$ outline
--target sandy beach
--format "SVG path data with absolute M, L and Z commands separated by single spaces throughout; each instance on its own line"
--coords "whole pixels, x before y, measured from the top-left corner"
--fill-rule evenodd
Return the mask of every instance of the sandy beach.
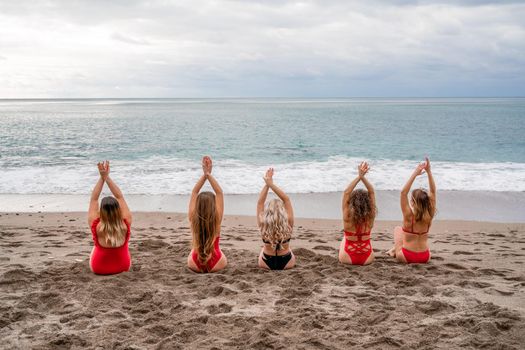
M 505 223 L 525 223 L 525 192 L 471 191 L 450 191 L 444 190 L 439 192 L 437 220 L 452 220 L 485 221 Z M 0 212 L 72 212 L 85 210 L 89 199 L 89 195 L 41 194 L 0 194 Z M 327 193 L 290 193 L 293 202 L 295 216 L 305 218 L 340 219 L 341 192 L 331 192 Z M 186 212 L 189 200 L 189 195 L 143 195 L 131 194 L 125 196 L 130 206 L 137 212 Z M 233 216 L 247 216 L 254 215 L 258 194 L 225 194 L 225 214 Z M 399 190 L 377 190 L 376 194 L 377 200 L 380 205 L 376 220 L 397 220 L 402 216 L 399 204 Z
M 277 272 L 263 271 L 256 266 L 260 241 L 254 218 L 245 216 L 226 216 L 223 223 L 221 245 L 230 262 L 228 268 L 220 273 L 204 275 L 195 274 L 186 268 L 186 258 L 189 251 L 190 233 L 185 215 L 170 213 L 135 213 L 130 244 L 132 267 L 130 272 L 112 276 L 96 276 L 90 272 L 88 263 L 92 244 L 84 213 L 1 213 L 0 218 L 0 336 L 3 349 L 103 349 L 211 349 L 234 348 L 276 349 L 281 348 L 316 349 L 368 348 L 372 349 L 415 348 L 441 349 L 464 348 L 522 349 L 525 342 L 525 224 L 514 224 L 456 221 L 435 221 L 430 236 L 433 257 L 430 264 L 405 266 L 396 263 L 382 253 L 392 244 L 391 231 L 397 222 L 379 221 L 374 228 L 373 243 L 376 262 L 366 267 L 344 266 L 337 262 L 337 247 L 342 234 L 339 220 L 297 219 L 292 243 L 298 266 L 292 270 Z

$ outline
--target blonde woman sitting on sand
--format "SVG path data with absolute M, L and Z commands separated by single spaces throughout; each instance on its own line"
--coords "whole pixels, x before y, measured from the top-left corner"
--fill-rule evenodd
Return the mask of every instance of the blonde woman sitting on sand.
M 128 206 L 120 189 L 112 180 L 109 176 L 110 170 L 109 160 L 98 164 L 98 168 L 100 177 L 92 192 L 88 214 L 88 224 L 91 229 L 94 245 L 90 259 L 90 267 L 93 272 L 97 274 L 115 274 L 130 270 L 131 259 L 128 247 L 132 217 Z M 102 198 L 100 208 L 98 202 L 104 183 L 107 184 L 114 197 L 110 196 Z
M 365 177 L 369 169 L 368 163 L 362 162 L 358 167 L 358 175 L 348 186 L 345 190 L 343 196 L 342 205 L 344 228 L 344 236 L 341 242 L 339 250 L 339 261 L 342 263 L 358 265 L 366 265 L 371 263 L 374 259 L 373 251 L 370 242 L 371 232 L 374 222 L 376 213 L 375 194 L 373 187 Z M 359 189 L 355 190 L 355 188 L 360 181 L 364 184 L 367 190 Z
M 401 192 L 401 207 L 403 215 L 403 226 L 394 228 L 394 247 L 388 251 L 388 254 L 396 258 L 399 262 L 406 263 L 427 263 L 430 259 L 431 255 L 428 245 L 428 233 L 435 213 L 436 203 L 436 186 L 431 171 L 430 161 L 426 157 L 426 161 L 418 165 Z M 428 178 L 430 193 L 423 189 L 416 189 L 411 192 L 410 203 L 408 197 L 409 192 L 416 177 L 422 174 L 426 172 Z
M 212 161 L 210 157 L 204 156 L 202 162 L 203 174 L 197 182 L 192 192 L 189 207 L 188 218 L 189 218 L 192 234 L 192 249 L 187 262 L 190 269 L 196 272 L 215 272 L 224 269 L 228 263 L 226 257 L 222 252 L 219 245 L 220 231 L 224 208 L 224 199 L 222 189 L 216 180 L 212 175 Z M 199 193 L 201 189 L 207 180 L 216 194 L 206 191 Z
M 258 266 L 262 268 L 273 270 L 280 270 L 292 268 L 295 264 L 295 257 L 289 245 L 291 237 L 294 220 L 293 210 L 291 202 L 288 196 L 278 187 L 273 182 L 274 168 L 269 168 L 264 177 L 265 185 L 262 190 L 257 205 L 257 223 L 260 230 L 264 245 L 259 256 Z M 265 208 L 265 203 L 270 188 L 280 198 L 270 200 Z

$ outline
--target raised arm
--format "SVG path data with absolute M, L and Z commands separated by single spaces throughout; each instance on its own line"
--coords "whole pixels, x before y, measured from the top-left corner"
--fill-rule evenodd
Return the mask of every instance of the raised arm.
M 400 203 L 402 212 L 405 219 L 408 219 L 412 214 L 412 212 L 409 204 L 408 195 L 413 184 L 417 176 L 421 175 L 424 171 L 426 166 L 426 162 L 418 164 L 418 165 L 401 191 L 400 198 Z
M 349 208 L 348 204 L 350 199 L 350 196 L 352 192 L 360 181 L 360 177 L 359 176 L 355 177 L 352 181 L 343 192 L 342 204 L 343 220 L 344 220 L 349 216 L 348 213 Z
M 207 178 L 215 193 L 216 210 L 218 217 L 218 222 L 222 222 L 223 215 L 224 211 L 224 195 L 222 189 L 217 181 L 213 176 L 214 175 L 208 174 Z
M 125 219 L 131 226 L 132 218 L 131 213 L 127 204 L 125 200 L 122 192 L 120 189 L 110 177 L 110 165 L 109 161 L 102 162 L 102 170 L 101 175 L 108 186 L 108 187 L 113 195 L 117 200 L 119 204 L 123 219 Z
M 284 191 L 274 184 L 273 180 L 274 168 L 269 168 L 264 179 L 267 186 L 283 201 L 284 207 L 287 213 L 289 225 L 293 228 L 294 224 L 294 216 L 292 204 L 290 199 L 288 195 Z
M 204 173 L 212 188 L 215 193 L 216 208 L 217 216 L 219 223 L 222 222 L 223 215 L 224 211 L 224 195 L 222 189 L 217 180 L 213 177 L 212 172 L 212 166 L 213 166 L 211 158 L 208 155 L 203 158 L 203 169 Z
M 100 176 L 95 187 L 91 193 L 91 198 L 89 199 L 88 222 L 90 228 L 91 224 L 97 219 L 100 214 L 99 213 L 98 200 L 103 187 L 104 187 L 104 183 L 109 175 L 109 161 L 99 162 L 97 164 L 98 172 Z
M 427 174 L 429 185 L 430 194 L 431 200 L 432 200 L 434 205 L 436 204 L 436 199 L 437 191 L 433 176 L 431 171 L 431 167 L 430 162 L 428 156 L 426 159 L 426 166 L 425 170 Z
M 261 226 L 261 216 L 264 210 L 264 206 L 266 201 L 269 189 L 269 186 L 265 184 L 261 191 L 257 204 L 257 222 L 258 226 Z
M 127 221 L 130 226 L 132 222 L 132 215 L 128 205 L 120 189 L 109 176 L 106 180 L 106 182 L 110 190 L 119 203 L 119 204 L 123 219 Z
M 199 179 L 195 185 L 192 191 L 190 201 L 189 203 L 188 218 L 190 222 L 192 218 L 194 210 L 195 210 L 197 197 L 206 180 L 206 176 L 204 173 Z
M 358 168 L 358 176 L 348 185 L 343 194 L 342 203 L 343 220 L 346 220 L 348 217 L 349 206 L 348 205 L 351 193 L 353 192 L 359 181 L 365 181 L 364 176 L 369 171 L 369 167 L 367 162 L 361 162 Z M 369 190 L 369 186 L 372 190 L 371 198 L 375 200 L 375 196 L 373 196 L 373 188 L 368 182 L 367 186 L 365 182 L 365 185 Z
M 359 170 L 359 176 L 361 180 L 367 189 L 371 204 L 371 205 L 374 209 L 375 205 L 375 193 L 374 189 L 372 185 L 367 179 L 365 176 L 366 174 L 369 170 L 369 166 L 367 162 L 365 162 L 360 165 Z
M 90 202 L 88 212 L 88 224 L 91 228 L 91 226 L 94 220 L 98 218 L 99 212 L 99 205 L 98 201 L 104 184 L 104 180 L 101 178 L 99 178 L 93 190 L 90 198 Z

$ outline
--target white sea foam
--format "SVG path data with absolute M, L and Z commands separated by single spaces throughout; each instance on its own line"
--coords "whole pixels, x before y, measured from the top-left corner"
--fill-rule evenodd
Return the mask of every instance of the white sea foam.
M 342 191 L 345 187 L 356 175 L 356 167 L 362 159 L 334 156 L 325 161 L 299 162 L 283 164 L 253 164 L 236 160 L 216 159 L 213 172 L 227 194 L 244 194 L 257 193 L 263 184 L 262 176 L 269 165 L 275 167 L 275 182 L 289 193 L 318 193 Z M 112 161 L 112 176 L 127 194 L 189 194 L 202 171 L 199 162 L 192 160 L 154 157 L 137 161 Z M 89 193 L 98 176 L 95 164 L 80 161 L 74 165 L 61 165 L 42 167 L 0 168 L 0 193 L 23 194 L 82 194 Z M 432 167 L 438 188 L 444 190 L 517 191 L 525 191 L 525 163 L 479 163 L 433 162 Z M 385 160 L 370 160 L 371 169 L 368 178 L 378 190 L 399 190 L 410 175 L 417 163 L 413 161 Z M 427 187 L 426 176 L 419 176 L 415 183 L 416 187 Z

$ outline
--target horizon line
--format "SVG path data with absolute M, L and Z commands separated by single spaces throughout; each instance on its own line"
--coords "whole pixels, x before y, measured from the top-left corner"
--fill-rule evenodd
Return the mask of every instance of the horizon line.
M 360 99 L 358 98 L 367 99 L 380 99 L 384 98 L 399 99 L 408 99 L 412 98 L 416 99 L 431 98 L 435 99 L 464 98 L 525 98 L 525 95 L 521 96 L 337 96 L 323 97 L 319 96 L 317 97 L 279 96 L 259 96 L 241 97 L 237 96 L 225 97 L 14 97 L 6 98 L 0 97 L 0 100 L 84 100 L 95 99 L 100 100 L 104 99 L 109 100 L 153 99 L 161 100 L 163 99 L 167 100 L 172 99 Z

